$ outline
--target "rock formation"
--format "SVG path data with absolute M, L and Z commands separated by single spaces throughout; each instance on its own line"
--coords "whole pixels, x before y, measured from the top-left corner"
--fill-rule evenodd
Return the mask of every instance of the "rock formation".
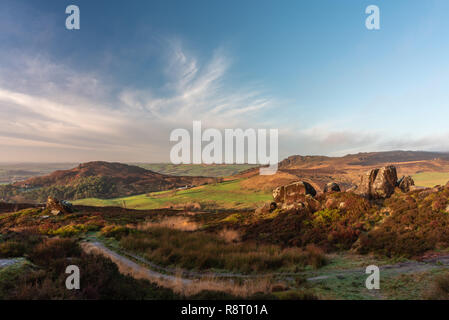
M 324 188 L 323 192 L 325 193 L 332 192 L 340 192 L 341 190 L 338 184 L 334 182 L 330 182 L 329 184 L 328 182 Z
M 303 200 L 305 195 L 311 195 L 313 198 L 316 194 L 316 190 L 309 183 L 302 181 L 297 182 L 286 185 L 276 188 L 273 192 L 273 197 L 275 202 L 280 203 L 278 202 L 285 203 L 291 203 L 297 201 Z
M 357 193 L 362 195 L 368 198 L 373 199 L 387 198 L 391 196 L 394 192 L 395 188 L 397 185 L 397 172 L 395 166 L 387 166 L 382 168 L 370 170 L 361 177 L 361 182 L 356 191 Z
M 414 181 L 411 176 L 403 176 L 398 182 L 398 187 L 404 192 L 408 192 L 412 189 L 410 188 L 415 185 Z
M 51 214 L 56 215 L 68 213 L 72 212 L 72 207 L 70 203 L 64 200 L 60 201 L 50 196 L 49 196 L 47 200 L 46 207 L 51 213 Z

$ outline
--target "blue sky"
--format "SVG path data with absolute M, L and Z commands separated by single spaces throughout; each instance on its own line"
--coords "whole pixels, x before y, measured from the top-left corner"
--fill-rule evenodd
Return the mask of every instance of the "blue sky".
M 342 155 L 349 153 L 397 149 L 449 151 L 448 106 L 449 88 L 448 2 L 444 0 L 413 1 L 407 0 L 384 1 L 379 0 L 237 1 L 42 1 L 3 0 L 0 4 L 0 111 L 0 160 L 5 161 L 83 161 L 94 160 L 129 161 L 169 161 L 169 132 L 175 128 L 190 128 L 193 120 L 202 120 L 203 126 L 217 128 L 279 128 L 281 157 L 296 154 Z M 65 30 L 65 7 L 71 4 L 79 5 L 81 13 L 81 30 Z M 365 29 L 365 8 L 372 3 L 380 7 L 381 30 L 373 31 Z

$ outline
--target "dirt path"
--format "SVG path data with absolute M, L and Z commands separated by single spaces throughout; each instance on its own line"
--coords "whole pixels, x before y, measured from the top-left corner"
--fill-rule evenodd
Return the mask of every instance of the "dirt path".
M 14 258 L 10 259 L 0 259 L 0 268 L 3 268 L 8 266 L 13 265 L 21 261 L 21 258 Z
M 220 291 L 229 293 L 239 297 L 248 297 L 253 295 L 258 292 L 271 292 L 271 284 L 267 281 L 260 280 L 247 282 L 237 285 L 232 279 L 224 280 L 217 279 L 209 274 L 205 274 L 201 277 L 193 279 L 184 278 L 182 275 L 170 275 L 155 271 L 138 264 L 130 259 L 109 249 L 101 243 L 97 242 L 84 242 L 80 245 L 85 252 L 102 255 L 110 259 L 118 266 L 119 270 L 122 274 L 130 275 L 136 279 L 144 279 L 163 287 L 171 289 L 175 292 L 180 293 L 186 296 L 192 296 L 205 290 L 212 291 Z M 139 258 L 140 262 L 146 260 Z
M 151 281 L 157 279 L 159 280 L 174 281 L 172 282 L 179 281 L 186 285 L 190 284 L 193 280 L 178 277 L 157 272 L 144 267 L 125 257 L 109 249 L 99 242 L 83 242 L 81 246 L 85 252 L 89 253 L 100 254 L 112 260 L 118 267 L 121 273 L 130 275 L 137 279 L 146 279 Z
M 312 282 L 325 281 L 333 278 L 342 279 L 352 276 L 365 276 L 365 268 L 358 268 L 342 270 L 328 271 L 316 271 L 314 276 L 310 278 L 310 273 L 278 273 L 255 275 L 247 275 L 236 273 L 218 273 L 208 272 L 204 273 L 172 269 L 159 266 L 131 253 L 126 253 L 118 254 L 105 246 L 100 242 L 96 241 L 94 242 L 83 242 L 81 245 L 84 251 L 91 253 L 100 254 L 112 260 L 118 267 L 121 273 L 129 275 L 137 279 L 145 279 L 158 284 L 162 286 L 176 290 L 180 293 L 179 287 L 187 288 L 194 287 L 197 288 L 189 289 L 198 293 L 207 281 L 207 288 L 213 287 L 218 291 L 230 291 L 235 279 L 247 279 L 254 283 L 261 282 L 261 280 L 270 277 L 279 281 L 285 281 L 293 283 L 296 277 L 308 275 L 307 281 Z M 449 255 L 442 255 L 444 256 L 435 257 L 420 261 L 411 261 L 390 265 L 379 266 L 381 274 L 387 274 L 391 275 L 400 274 L 424 272 L 439 268 L 449 268 Z M 133 261 L 132 259 L 143 264 L 141 265 Z M 250 290 L 257 291 L 257 287 Z M 227 278 L 226 282 L 222 278 Z
M 411 261 L 405 262 L 389 265 L 379 266 L 381 274 L 383 273 L 394 274 L 415 273 L 429 271 L 433 269 L 442 268 L 449 268 L 449 255 L 441 255 L 443 256 L 435 257 L 431 258 L 420 261 Z M 357 269 L 338 270 L 333 272 L 329 272 L 325 274 L 315 276 L 307 279 L 309 281 L 318 281 L 325 280 L 330 278 L 335 277 L 339 278 L 347 276 L 351 274 L 365 274 L 365 268 L 355 268 Z

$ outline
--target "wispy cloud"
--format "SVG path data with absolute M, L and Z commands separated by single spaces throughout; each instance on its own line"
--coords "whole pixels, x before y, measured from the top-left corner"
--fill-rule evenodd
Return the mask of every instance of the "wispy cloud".
M 137 90 L 131 87 L 115 90 L 102 82 L 100 75 L 94 73 L 84 74 L 50 61 L 43 57 L 14 57 L 15 64 L 8 68 L 6 64 L 1 64 L 0 83 L 0 111 L 4 116 L 0 120 L 0 146 L 20 148 L 25 156 L 41 160 L 47 157 L 53 158 L 55 153 L 66 152 L 66 148 L 79 150 L 79 160 L 87 157 L 108 158 L 115 150 L 117 154 L 114 159 L 139 161 L 163 161 L 168 159 L 169 151 L 169 133 L 174 128 L 181 127 L 190 128 L 193 120 L 202 120 L 205 126 L 220 128 L 238 126 L 251 126 L 248 120 L 258 112 L 273 105 L 273 99 L 269 98 L 254 88 L 236 88 L 225 85 L 226 75 L 230 67 L 230 60 L 223 50 L 216 50 L 208 61 L 200 62 L 194 57 L 184 52 L 180 43 L 171 43 L 167 63 L 165 67 L 166 80 L 162 91 L 151 88 Z M 28 150 L 30 145 L 43 147 L 41 154 L 36 154 L 36 149 Z

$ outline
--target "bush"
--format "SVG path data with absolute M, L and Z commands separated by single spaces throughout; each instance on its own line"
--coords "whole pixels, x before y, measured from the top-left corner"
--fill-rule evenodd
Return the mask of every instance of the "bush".
M 126 227 L 122 226 L 113 225 L 109 225 L 104 227 L 101 229 L 101 234 L 106 237 L 112 237 L 118 239 L 116 240 L 120 240 L 123 237 L 128 235 L 130 233 L 130 229 Z
M 69 237 L 73 236 L 90 231 L 96 231 L 100 228 L 98 225 L 92 224 L 87 225 L 83 224 L 77 224 L 75 225 L 67 225 L 59 228 L 55 230 L 50 230 L 49 229 L 48 234 L 54 236 Z
M 425 199 L 420 199 L 418 194 L 396 195 L 386 201 L 385 204 L 393 211 L 392 215 L 386 218 L 382 224 L 360 237 L 359 252 L 363 253 L 374 252 L 388 256 L 398 256 L 413 257 L 421 254 L 429 250 L 449 246 L 449 234 L 447 231 L 449 227 L 449 214 L 440 210 L 442 203 L 446 204 L 447 195 L 444 191 L 428 195 Z

